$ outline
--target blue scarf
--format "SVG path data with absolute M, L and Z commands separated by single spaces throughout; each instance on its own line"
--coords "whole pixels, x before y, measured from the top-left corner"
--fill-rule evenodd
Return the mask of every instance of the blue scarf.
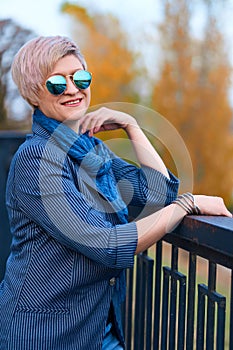
M 98 191 L 105 196 L 115 210 L 121 224 L 128 223 L 128 210 L 119 193 L 114 177 L 112 167 L 112 161 L 108 149 L 100 139 L 93 137 L 89 137 L 87 132 L 84 134 L 78 134 L 63 123 L 51 118 L 46 117 L 39 109 L 36 109 L 33 115 L 33 120 L 46 130 L 52 137 L 63 151 L 64 151 L 84 169 L 91 178 L 95 180 L 95 184 Z

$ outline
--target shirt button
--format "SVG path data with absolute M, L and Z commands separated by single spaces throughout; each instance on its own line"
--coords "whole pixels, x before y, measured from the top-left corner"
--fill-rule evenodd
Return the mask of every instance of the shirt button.
M 110 286 L 114 286 L 116 282 L 116 278 L 114 277 L 112 277 L 109 281 Z

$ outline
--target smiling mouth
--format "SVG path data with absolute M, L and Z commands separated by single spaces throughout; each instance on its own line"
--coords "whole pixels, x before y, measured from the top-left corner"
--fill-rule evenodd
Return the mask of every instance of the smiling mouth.
M 83 98 L 78 98 L 78 99 L 70 101 L 64 102 L 63 105 L 76 105 L 81 103 L 82 99 Z

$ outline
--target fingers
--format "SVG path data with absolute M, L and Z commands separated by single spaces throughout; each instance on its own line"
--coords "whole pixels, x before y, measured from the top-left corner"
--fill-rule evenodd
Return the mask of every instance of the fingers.
M 232 218 L 233 216 L 233 214 L 229 211 L 227 210 L 225 217 L 226 216 Z
M 211 196 L 199 195 L 195 195 L 195 202 L 198 206 L 200 209 L 202 214 L 209 215 L 220 215 L 230 217 L 232 217 L 232 213 L 227 209 L 222 198 L 221 197 Z
M 232 219 L 233 216 L 231 212 L 225 207 L 225 206 L 224 204 L 225 209 L 223 213 L 224 216 L 231 217 Z
M 105 107 L 102 107 L 97 110 L 86 114 L 79 120 L 80 126 L 80 132 L 85 133 L 88 129 L 90 137 L 95 133 L 106 130 L 110 130 L 120 128 L 126 128 L 128 124 L 136 124 L 135 119 L 131 116 L 123 112 L 115 110 L 110 109 Z
M 89 131 L 89 133 L 92 134 L 98 132 L 101 127 L 106 120 L 106 114 L 102 113 L 98 110 L 97 111 L 89 113 L 83 116 L 80 120 L 80 131 L 81 133 L 85 133 L 88 129 Z

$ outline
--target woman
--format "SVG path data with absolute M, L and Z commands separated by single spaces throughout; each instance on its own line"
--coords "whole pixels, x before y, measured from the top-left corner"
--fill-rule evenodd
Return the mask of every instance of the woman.
M 66 37 L 37 37 L 24 45 L 15 57 L 12 67 L 13 78 L 21 94 L 33 108 L 32 134 L 19 149 L 12 162 L 7 183 L 6 199 L 13 240 L 4 278 L 0 287 L 0 350 L 71 350 L 124 349 L 124 344 L 119 303 L 124 299 L 125 289 L 124 270 L 134 265 L 134 255 L 148 248 L 174 227 L 189 213 L 213 214 L 231 216 L 220 198 L 185 194 L 177 198 L 178 180 L 170 173 L 137 124 L 136 120 L 128 114 L 104 108 L 89 113 L 91 75 L 87 70 L 86 63 L 76 44 Z M 96 132 L 118 128 L 124 129 L 133 144 L 141 169 L 129 164 L 116 156 L 99 140 L 93 136 Z

